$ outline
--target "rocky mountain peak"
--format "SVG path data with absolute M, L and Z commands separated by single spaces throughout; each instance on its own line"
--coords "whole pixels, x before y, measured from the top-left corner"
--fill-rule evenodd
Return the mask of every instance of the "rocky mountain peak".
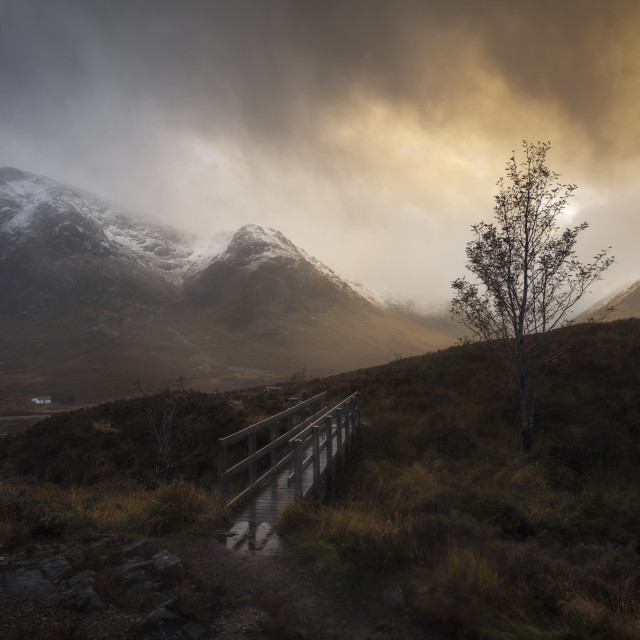
M 43 389 L 61 388 L 95 397 L 115 397 L 128 375 L 154 381 L 175 370 L 206 387 L 239 384 L 287 374 L 303 365 L 326 373 L 388 360 L 395 353 L 418 353 L 448 340 L 396 312 L 365 290 L 350 283 L 274 229 L 245 224 L 231 238 L 225 233 L 203 240 L 130 214 L 115 204 L 81 190 L 13 168 L 0 169 L 0 332 L 12 338 L 4 344 L 3 361 L 13 363 L 11 371 L 32 381 L 33 372 L 46 372 Z M 39 394 L 27 382 L 24 393 Z
M 240 228 L 233 236 L 226 250 L 218 257 L 222 260 L 232 261 L 240 267 L 254 267 L 262 261 L 278 258 L 291 258 L 296 259 L 302 257 L 302 252 L 288 239 L 280 232 L 271 228 L 265 228 L 252 224 L 247 224 Z

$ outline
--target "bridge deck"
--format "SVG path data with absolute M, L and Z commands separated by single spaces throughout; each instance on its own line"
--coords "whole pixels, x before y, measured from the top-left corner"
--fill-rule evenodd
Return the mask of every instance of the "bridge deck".
M 274 524 L 287 505 L 294 502 L 294 484 L 288 485 L 288 476 L 293 472 L 293 461 L 262 487 L 255 494 L 237 513 L 233 519 L 237 522 L 270 523 Z M 313 481 L 313 466 L 311 463 L 303 473 L 303 487 L 308 487 Z M 321 467 L 321 472 L 325 472 L 327 452 L 324 447 L 320 453 Z M 337 448 L 337 435 L 332 437 L 334 462 Z M 305 450 L 303 455 L 305 459 L 311 452 L 311 444 Z M 326 440 L 321 436 L 320 445 Z

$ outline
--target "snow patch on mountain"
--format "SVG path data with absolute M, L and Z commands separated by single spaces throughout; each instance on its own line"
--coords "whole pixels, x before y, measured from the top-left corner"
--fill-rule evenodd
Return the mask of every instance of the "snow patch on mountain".
M 156 273 L 172 284 L 179 285 L 188 277 L 202 270 L 226 245 L 226 237 L 215 236 L 211 239 L 204 240 L 129 214 L 115 204 L 75 188 L 60 184 L 48 178 L 12 169 L 0 169 L 0 232 L 10 235 L 17 242 L 35 232 L 40 216 L 58 217 L 60 221 L 55 230 L 74 226 L 78 231 L 77 214 L 83 219 L 94 223 L 100 231 L 93 238 L 104 247 L 113 250 L 143 267 Z
M 272 228 L 264 228 L 258 225 L 248 224 L 237 231 L 225 251 L 215 258 L 214 261 L 224 261 L 233 260 L 239 268 L 251 271 L 258 269 L 264 262 L 280 259 L 291 260 L 294 264 L 303 261 L 311 265 L 317 272 L 333 282 L 342 289 L 349 291 L 363 298 L 376 307 L 385 308 L 389 306 L 385 301 L 361 285 L 342 278 L 326 265 L 293 243 L 280 232 Z
M 363 298 L 376 307 L 385 308 L 389 306 L 385 301 L 362 286 L 340 277 L 331 269 L 297 246 L 277 230 L 250 224 L 243 226 L 234 234 L 220 233 L 209 239 L 191 235 L 128 213 L 116 204 L 71 186 L 64 185 L 46 177 L 11 168 L 0 168 L 0 234 L 11 238 L 10 247 L 15 247 L 35 234 L 43 233 L 41 225 L 44 220 L 47 232 L 76 233 L 84 239 L 90 238 L 93 247 L 100 247 L 141 268 L 160 276 L 167 282 L 178 288 L 215 261 L 232 261 L 235 269 L 256 270 L 267 261 L 284 260 L 296 264 L 303 261 L 344 290 Z

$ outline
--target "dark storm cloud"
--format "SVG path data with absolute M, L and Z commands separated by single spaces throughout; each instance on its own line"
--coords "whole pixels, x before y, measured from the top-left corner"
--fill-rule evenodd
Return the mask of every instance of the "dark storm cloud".
M 72 183 L 195 228 L 231 227 L 248 221 L 279 226 L 321 258 L 358 276 L 358 265 L 349 263 L 344 243 L 335 242 L 366 222 L 367 246 L 358 257 L 371 274 L 377 269 L 376 249 L 396 237 L 398 265 L 383 267 L 406 282 L 408 269 L 418 291 L 427 258 L 441 269 L 480 210 L 490 214 L 491 190 L 509 154 L 523 138 L 552 140 L 563 178 L 587 187 L 603 203 L 583 205 L 598 217 L 616 197 L 618 227 L 633 223 L 633 169 L 619 170 L 635 154 L 640 128 L 637 107 L 640 97 L 640 4 L 634 0 L 463 0 L 4 0 L 0 5 L 0 164 L 12 164 Z M 426 255 L 418 239 L 437 234 L 441 242 Z M 457 275 L 455 264 L 443 283 Z M 313 222 L 323 216 L 323 229 Z
M 243 130 L 282 141 L 282 136 L 302 131 L 314 137 L 314 118 L 323 116 L 323 110 L 362 94 L 413 108 L 425 118 L 440 121 L 459 116 L 476 71 L 499 75 L 521 100 L 547 103 L 594 133 L 610 135 L 611 103 L 618 99 L 616 47 L 624 46 L 624 30 L 637 23 L 640 7 L 636 2 L 510 2 L 506 0 L 490 2 L 344 0 L 184 1 L 57 1 L 9 0 L 3 11 L 0 30 L 1 78 L 6 91 L 1 109 L 5 117 L 23 119 L 41 114 L 49 121 L 68 103 L 97 95 L 114 95 L 134 116 L 138 105 L 149 107 L 180 126 L 198 126 L 214 131 Z

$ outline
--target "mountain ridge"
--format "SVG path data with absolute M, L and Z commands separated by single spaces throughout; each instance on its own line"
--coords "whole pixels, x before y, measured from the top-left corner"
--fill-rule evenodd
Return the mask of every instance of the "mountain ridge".
M 602 298 L 596 303 L 577 316 L 576 321 L 581 322 L 589 321 L 590 319 L 611 321 L 629 318 L 640 318 L 640 279 L 631 284 L 623 287 L 613 292 Z
M 12 339 L 5 341 L 0 356 L 0 387 L 36 395 L 62 387 L 80 397 L 95 395 L 97 400 L 131 394 L 134 378 L 153 384 L 176 373 L 206 391 L 278 379 L 302 368 L 321 375 L 383 363 L 399 355 L 413 355 L 452 344 L 451 337 L 415 321 L 367 291 L 349 283 L 276 230 L 253 225 L 242 226 L 226 244 L 220 236 L 209 241 L 130 215 L 119 206 L 72 187 L 14 169 L 0 169 L 0 331 Z

